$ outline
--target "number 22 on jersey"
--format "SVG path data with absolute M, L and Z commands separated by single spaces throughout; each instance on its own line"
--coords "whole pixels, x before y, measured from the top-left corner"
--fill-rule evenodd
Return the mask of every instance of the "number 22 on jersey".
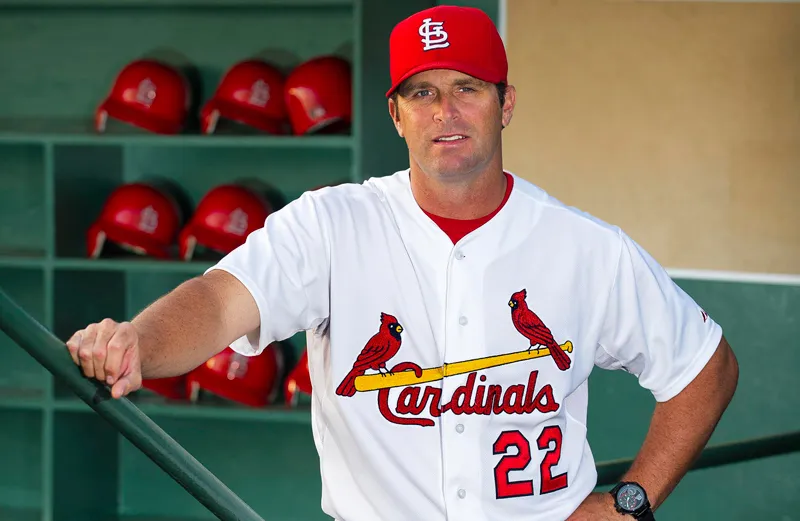
M 499 461 L 494 470 L 496 497 L 500 499 L 534 495 L 533 480 L 510 481 L 509 471 L 521 471 L 527 468 L 531 461 L 531 448 L 528 439 L 518 430 L 502 431 L 493 445 L 493 454 L 506 454 Z M 538 449 L 547 451 L 544 456 L 540 465 L 541 487 L 540 493 L 545 494 L 566 488 L 568 484 L 566 472 L 553 477 L 552 467 L 559 463 L 561 455 L 562 432 L 560 426 L 548 426 L 543 429 L 536 442 Z M 518 449 L 516 453 L 508 454 L 511 447 Z

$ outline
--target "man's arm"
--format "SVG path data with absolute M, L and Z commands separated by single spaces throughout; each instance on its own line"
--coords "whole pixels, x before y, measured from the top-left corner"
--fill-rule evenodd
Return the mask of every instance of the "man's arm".
M 112 396 L 116 398 L 126 395 L 139 389 L 143 378 L 148 379 L 182 375 L 190 371 L 221 351 L 234 340 L 258 328 L 260 324 L 259 310 L 249 291 L 237 278 L 222 270 L 212 270 L 208 274 L 188 280 L 154 302 L 131 321 L 119 323 L 107 318 L 75 332 L 66 343 L 74 362 L 81 367 L 85 376 L 103 381 L 112 386 Z
M 677 395 L 668 401 L 656 404 L 647 435 L 630 469 L 625 473 L 623 480 L 639 482 L 645 489 L 653 509 L 662 504 L 684 476 L 707 443 L 734 394 L 738 381 L 739 370 L 736 358 L 724 336 L 717 349 L 704 368 L 693 381 Z
M 657 403 L 644 441 L 631 467 L 622 477 L 623 481 L 639 482 L 646 491 L 653 510 L 660 506 L 685 475 L 708 441 L 734 394 L 738 381 L 739 370 L 737 360 L 726 339 L 722 337 L 717 349 L 704 368 L 691 383 L 670 400 Z M 613 499 L 609 493 L 592 493 L 568 519 L 567 521 L 632 520 L 631 516 L 625 516 L 616 512 Z
M 259 311 L 250 293 L 238 279 L 223 270 L 213 270 L 205 275 L 188 280 L 146 308 L 131 321 L 138 335 L 141 360 L 142 376 L 147 379 L 181 375 L 187 373 L 217 354 L 234 340 L 254 330 L 259 327 Z

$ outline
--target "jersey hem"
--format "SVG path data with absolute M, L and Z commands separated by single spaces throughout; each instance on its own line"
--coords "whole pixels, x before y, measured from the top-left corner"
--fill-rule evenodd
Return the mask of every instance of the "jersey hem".
M 716 351 L 722 336 L 722 327 L 714 322 L 714 326 L 707 339 L 692 361 L 680 376 L 677 377 L 671 385 L 662 390 L 652 393 L 655 399 L 659 402 L 664 402 L 669 400 L 681 392 L 685 387 L 689 385 L 702 370 Z

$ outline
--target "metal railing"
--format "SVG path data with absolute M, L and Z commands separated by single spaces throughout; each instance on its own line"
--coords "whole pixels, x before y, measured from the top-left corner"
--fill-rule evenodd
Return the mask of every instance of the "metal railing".
M 717 445 L 709 446 L 704 449 L 691 467 L 690 471 L 720 466 L 800 451 L 800 431 L 793 432 L 736 441 Z M 603 462 L 597 465 L 598 477 L 598 486 L 604 486 L 616 483 L 628 469 L 634 460 L 630 458 Z

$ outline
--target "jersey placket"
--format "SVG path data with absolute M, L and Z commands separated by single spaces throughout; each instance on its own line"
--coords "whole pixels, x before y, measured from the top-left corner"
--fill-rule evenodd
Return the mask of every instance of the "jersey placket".
M 468 404 L 462 396 L 457 403 L 453 400 L 455 391 L 467 382 L 468 374 L 443 377 L 440 404 L 443 412 L 440 417 L 442 445 L 443 489 L 448 519 L 469 519 L 474 517 L 479 495 L 479 481 L 473 475 L 476 467 L 473 460 L 480 453 L 476 443 L 480 438 L 473 415 L 455 414 L 453 408 L 457 411 Z M 470 330 L 478 319 L 473 271 L 463 240 L 457 243 L 451 254 L 448 262 L 445 319 L 445 353 L 444 362 L 450 364 L 471 358 L 467 353 L 474 353 L 476 348 L 472 344 L 479 340 Z

